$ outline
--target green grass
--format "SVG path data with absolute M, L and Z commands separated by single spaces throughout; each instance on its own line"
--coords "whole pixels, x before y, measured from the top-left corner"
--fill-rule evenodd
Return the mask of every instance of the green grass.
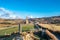
M 23 25 L 22 30 L 23 31 L 31 31 L 29 30 L 34 29 L 34 25 L 28 25 L 30 24 L 26 25 Z
M 0 30 L 0 35 L 11 34 L 13 32 L 17 31 L 18 27 L 12 27 L 14 28 L 3 29 L 5 30 Z
M 0 37 L 1 35 L 10 34 L 14 32 L 18 31 L 18 27 L 12 27 L 14 28 L 3 29 L 5 30 L 0 30 Z M 22 31 L 28 31 L 34 28 L 34 25 L 30 25 L 28 24 L 26 25 L 22 25 Z
M 10 34 L 14 32 L 18 31 L 18 26 L 16 27 L 10 28 L 2 30 L 0 30 L 0 36 L 2 36 L 6 34 L 4 33 L 9 34 Z M 34 25 L 30 24 L 24 24 L 22 25 L 22 29 L 23 33 L 25 31 L 31 31 L 29 30 L 34 29 Z M 5 40 L 12 40 L 13 36 L 9 38 L 5 38 Z M 38 38 L 39 38 L 36 34 L 35 36 Z

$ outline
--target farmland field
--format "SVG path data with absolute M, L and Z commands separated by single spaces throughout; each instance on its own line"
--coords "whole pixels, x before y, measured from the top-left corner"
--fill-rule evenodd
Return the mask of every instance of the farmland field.
M 18 30 L 18 26 L 9 28 L 1 30 L 0 31 L 0 35 L 10 34 L 14 32 L 17 32 Z M 32 24 L 23 24 L 21 25 L 22 27 L 22 31 L 28 31 L 34 28 L 34 25 Z
M 59 25 L 53 24 L 38 24 L 41 26 L 45 28 L 49 28 L 47 29 L 54 31 L 59 31 L 60 33 L 60 23 Z

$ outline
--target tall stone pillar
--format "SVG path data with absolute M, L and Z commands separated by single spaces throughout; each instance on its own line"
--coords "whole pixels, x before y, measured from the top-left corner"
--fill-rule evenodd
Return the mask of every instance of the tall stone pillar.
M 26 24 L 30 23 L 28 21 L 28 17 L 26 17 Z

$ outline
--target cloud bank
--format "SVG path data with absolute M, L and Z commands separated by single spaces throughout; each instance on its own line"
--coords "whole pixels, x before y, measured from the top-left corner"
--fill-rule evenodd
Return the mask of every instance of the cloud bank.
M 15 13 L 11 11 L 4 8 L 0 8 L 0 18 L 11 19 L 19 19 L 20 17 L 19 16 L 14 14 Z

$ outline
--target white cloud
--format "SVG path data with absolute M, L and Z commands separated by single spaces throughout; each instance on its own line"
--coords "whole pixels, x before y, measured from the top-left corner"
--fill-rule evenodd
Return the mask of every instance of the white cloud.
M 32 16 L 27 16 L 30 18 L 35 18 Z
M 14 13 L 4 8 L 0 8 L 0 11 L 6 14 L 9 14 Z
M 21 18 L 19 16 L 14 14 L 15 13 L 4 8 L 0 8 L 0 11 L 1 15 L 0 13 L 0 18 L 12 19 L 19 18 Z
M 0 8 L 0 11 L 5 11 L 5 9 L 4 8 Z

